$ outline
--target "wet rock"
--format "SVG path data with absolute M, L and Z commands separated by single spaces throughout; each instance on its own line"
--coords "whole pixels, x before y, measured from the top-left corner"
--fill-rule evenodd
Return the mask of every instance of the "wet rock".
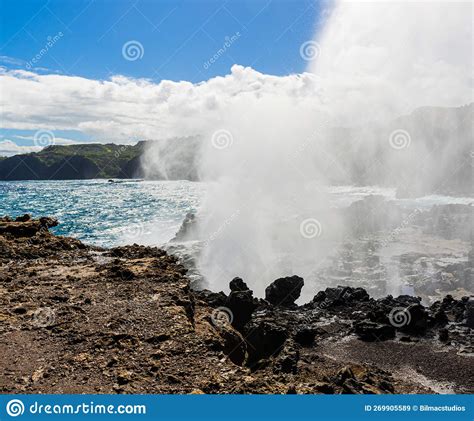
M 221 291 L 221 292 L 216 293 L 206 289 L 202 290 L 194 291 L 194 295 L 204 301 L 210 306 L 214 308 L 225 306 L 227 299 L 227 295 Z
M 368 320 L 364 320 L 354 324 L 354 329 L 355 333 L 359 336 L 359 338 L 365 341 L 382 341 L 395 338 L 395 328 L 390 325 L 376 323 Z
M 47 233 L 49 228 L 58 225 L 58 221 L 53 218 L 45 217 L 38 219 L 31 219 L 30 215 L 26 215 L 16 218 L 14 222 L 10 219 L 0 218 L 0 235 L 10 235 L 16 238 L 21 237 L 32 237 L 39 233 Z
M 27 214 L 22 215 L 24 216 L 19 216 L 15 218 L 15 222 L 26 222 L 30 220 L 31 219 L 31 215 Z
M 297 329 L 294 336 L 294 340 L 299 344 L 303 346 L 310 346 L 313 344 L 316 334 L 316 330 L 312 328 L 307 326 L 304 326 Z
M 271 283 L 265 290 L 265 299 L 269 302 L 274 305 L 286 307 L 291 307 L 299 297 L 305 281 L 300 277 L 295 275 L 295 276 L 280 278 Z
M 248 356 L 246 342 L 242 335 L 231 326 L 226 324 L 222 324 L 218 326 L 220 336 L 224 339 L 224 346 L 223 350 L 224 352 L 234 364 L 241 366 L 245 364 L 247 361 Z
M 465 314 L 466 324 L 469 328 L 474 329 L 474 299 L 472 299 L 468 301 L 467 300 Z
M 428 324 L 428 315 L 424 307 L 420 304 L 413 304 L 407 307 L 406 311 L 409 316 L 408 319 L 408 323 L 400 328 L 400 329 L 404 331 L 413 333 L 418 334 L 425 332 Z
M 445 326 L 449 321 L 448 317 L 444 311 L 443 310 L 439 310 L 435 312 L 433 316 L 433 321 L 434 325 L 439 326 Z
M 230 281 L 229 286 L 231 291 L 248 291 L 249 289 L 245 282 L 241 279 L 241 278 L 237 277 Z
M 254 311 L 259 305 L 259 300 L 253 297 L 253 292 L 249 290 L 247 291 L 232 291 L 227 298 L 225 306 L 229 308 L 233 315 L 233 320 L 232 325 L 239 330 L 242 330 L 245 325 L 251 318 L 251 316 Z
M 297 370 L 297 364 L 299 360 L 300 356 L 299 350 L 297 344 L 290 340 L 287 340 L 284 344 L 282 350 L 279 352 L 274 364 L 277 372 L 288 373 L 296 374 Z
M 281 350 L 288 336 L 286 329 L 270 320 L 254 320 L 246 325 L 246 339 L 249 344 L 248 348 L 249 356 L 249 365 L 251 366 L 258 361 L 278 354 Z
M 355 288 L 344 286 L 338 286 L 334 288 L 326 288 L 326 290 L 318 292 L 312 300 L 313 306 L 326 309 L 341 306 L 345 306 L 349 304 L 355 304 L 359 302 L 364 302 L 369 300 L 370 298 L 369 294 L 362 287 Z
M 437 313 L 443 312 L 449 321 L 453 322 L 461 322 L 466 316 L 466 306 L 469 300 L 469 297 L 464 297 L 460 300 L 455 300 L 451 295 L 447 295 L 442 301 L 437 301 L 431 305 L 429 309 L 430 312 L 435 318 Z
M 58 225 L 59 223 L 57 219 L 56 218 L 46 217 L 41 217 L 39 220 L 41 227 L 48 228 L 54 227 Z
M 440 329 L 438 333 L 438 337 L 441 342 L 447 342 L 449 339 L 449 333 L 448 329 L 442 328 L 444 329 Z

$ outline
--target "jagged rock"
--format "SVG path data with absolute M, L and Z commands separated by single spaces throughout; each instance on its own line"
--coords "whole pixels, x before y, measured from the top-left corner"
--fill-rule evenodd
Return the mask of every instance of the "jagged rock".
M 229 286 L 231 291 L 248 291 L 249 289 L 245 282 L 241 279 L 241 278 L 237 277 L 230 281 Z
M 30 220 L 31 219 L 31 215 L 27 214 L 22 215 L 24 216 L 19 216 L 15 218 L 15 222 L 26 222 Z
M 299 298 L 304 281 L 301 277 L 297 276 L 280 278 L 271 283 L 265 290 L 265 299 L 273 305 L 288 307 L 293 306 L 295 301 Z
M 409 322 L 405 325 L 399 328 L 400 330 L 412 333 L 418 334 L 422 333 L 426 330 L 428 323 L 428 316 L 426 312 L 424 307 L 420 304 L 412 304 L 406 308 L 407 313 L 409 316 Z
M 43 217 L 39 219 L 33 219 L 27 214 L 15 219 L 15 221 L 11 221 L 11 219 L 0 218 L 0 235 L 6 235 L 8 234 L 14 237 L 32 237 L 39 233 L 48 231 L 48 228 L 53 227 L 58 225 L 58 222 L 55 218 Z
M 246 325 L 245 337 L 249 345 L 248 349 L 249 355 L 249 364 L 251 365 L 262 359 L 277 355 L 281 350 L 288 336 L 286 329 L 282 327 L 270 320 L 253 320 Z
M 417 393 L 421 386 L 417 381 L 398 377 L 394 383 L 382 368 L 392 370 L 394 356 L 391 349 L 404 348 L 415 355 L 405 361 L 409 367 L 429 373 L 435 364 L 430 360 L 445 339 L 454 352 L 447 352 L 442 357 L 453 370 L 454 374 L 441 370 L 460 392 L 471 386 L 468 356 L 472 351 L 474 332 L 466 325 L 471 307 L 468 296 L 459 300 L 449 296 L 426 309 L 418 298 L 405 295 L 374 300 L 364 289 L 342 286 L 321 291 L 308 305 L 296 306 L 294 296 L 283 306 L 255 298 L 241 279 L 233 279 L 229 295 L 207 291 L 193 291 L 185 271 L 176 258 L 157 248 L 134 245 L 105 250 L 84 245 L 76 240 L 56 236 L 43 229 L 31 237 L 15 236 L 7 232 L 0 233 L 0 303 L 5 311 L 0 316 L 0 334 L 5 350 L 0 357 L 0 371 L 6 379 L 0 387 L 0 392 L 52 393 L 66 390 L 76 393 L 155 393 L 189 393 L 195 390 L 211 393 Z M 56 319 L 53 327 L 32 327 L 32 309 L 50 306 Z M 363 339 L 373 341 L 394 338 L 396 330 L 404 331 L 412 344 L 395 343 L 387 345 L 363 343 L 350 336 L 354 332 Z M 410 313 L 411 322 L 398 328 L 390 324 L 390 311 L 398 307 Z M 226 306 L 234 316 L 234 325 L 212 323 L 213 310 Z M 34 219 L 18 222 L 8 218 L 0 218 L 0 228 L 9 225 L 50 225 Z M 55 366 L 39 378 L 42 365 Z M 20 375 L 39 380 L 24 382 L 17 380 Z M 127 271 L 134 275 L 133 280 L 119 276 Z M 51 349 L 51 353 L 35 352 L 42 349 Z M 273 285 L 280 295 L 281 285 Z M 65 375 L 73 371 L 75 379 Z M 31 349 L 31 354 L 17 351 Z M 425 335 L 421 341 L 416 335 Z
M 246 342 L 240 333 L 231 326 L 226 324 L 222 324 L 218 326 L 220 336 L 224 339 L 224 346 L 223 350 L 224 352 L 234 364 L 241 366 L 244 365 L 247 361 L 248 356 Z
M 395 336 L 395 328 L 390 325 L 381 324 L 372 322 L 368 320 L 364 320 L 354 324 L 354 331 L 362 340 L 367 341 L 383 341 L 389 339 L 393 339 Z
M 341 369 L 336 375 L 333 380 L 336 385 L 341 385 L 348 379 L 355 379 L 354 373 L 353 372 L 351 368 L 346 366 Z
M 214 308 L 225 306 L 228 297 L 223 291 L 216 293 L 206 289 L 203 290 L 195 291 L 195 295 L 204 301 L 209 305 Z
M 442 342 L 447 342 L 449 338 L 449 333 L 448 329 L 442 328 L 444 329 L 440 329 L 438 333 L 439 340 Z
M 316 330 L 310 327 L 304 326 L 299 328 L 298 328 L 294 336 L 294 340 L 299 344 L 303 346 L 309 346 L 313 344 L 316 334 Z
M 287 390 L 286 394 L 297 394 L 297 391 L 295 386 L 294 385 L 290 385 Z
M 362 288 L 355 288 L 342 286 L 338 286 L 334 288 L 328 288 L 324 291 L 320 291 L 315 296 L 311 302 L 316 306 L 322 308 L 328 308 L 347 305 L 349 303 L 363 302 L 369 300 L 370 298 L 367 292 Z
M 466 304 L 465 316 L 466 320 L 466 324 L 469 328 L 474 329 L 474 300 L 468 300 Z
M 449 321 L 461 322 L 466 316 L 466 307 L 470 297 L 464 297 L 460 300 L 455 300 L 451 295 L 447 295 L 442 301 L 437 301 L 431 305 L 429 309 L 431 313 L 435 315 L 440 312 L 443 312 Z
M 246 290 L 244 291 L 232 291 L 227 298 L 225 305 L 227 307 L 230 309 L 233 315 L 233 320 L 232 325 L 237 329 L 241 330 L 244 326 L 251 318 L 252 314 L 259 305 L 259 300 L 253 297 L 253 292 L 250 290 Z
M 300 356 L 299 350 L 297 345 L 291 340 L 286 340 L 281 350 L 275 360 L 275 370 L 284 373 L 289 373 L 296 374 L 297 370 L 297 364 L 299 360 Z
M 313 387 L 314 391 L 318 393 L 329 394 L 333 394 L 334 392 L 334 388 L 331 384 L 324 382 L 319 382 L 313 385 Z

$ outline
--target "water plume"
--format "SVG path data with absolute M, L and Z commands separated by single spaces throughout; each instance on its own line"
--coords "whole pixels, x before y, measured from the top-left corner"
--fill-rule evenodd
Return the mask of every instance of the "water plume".
M 470 73 L 472 26 L 470 22 L 471 5 L 465 3 L 363 2 L 336 2 L 328 12 L 325 26 L 319 31 L 312 44 L 315 53 L 308 67 L 316 78 L 306 77 L 311 87 L 305 100 L 277 92 L 261 94 L 248 92 L 227 103 L 219 117 L 204 135 L 200 172 L 200 178 L 209 182 L 209 191 L 203 207 L 200 228 L 205 247 L 198 266 L 212 289 L 224 289 L 232 277 L 241 276 L 262 296 L 264 286 L 277 277 L 295 273 L 306 278 L 306 284 L 314 282 L 313 273 L 335 249 L 336 245 L 347 233 L 339 214 L 331 209 L 326 187 L 335 180 L 356 181 L 347 178 L 351 168 L 357 165 L 357 160 L 376 159 L 382 144 L 393 152 L 407 146 L 403 127 L 394 127 L 399 133 L 380 133 L 379 125 L 421 106 L 432 105 L 457 106 L 472 101 L 472 81 Z M 335 135 L 331 127 L 362 127 L 363 145 L 344 161 L 340 159 L 341 134 Z M 420 144 L 404 159 L 387 159 L 401 171 L 408 162 L 418 160 L 425 148 Z

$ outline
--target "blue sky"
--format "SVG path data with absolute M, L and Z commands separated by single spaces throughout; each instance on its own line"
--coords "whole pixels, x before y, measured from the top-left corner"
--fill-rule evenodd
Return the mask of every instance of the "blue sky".
M 30 61 L 47 42 L 47 38 L 61 32 L 63 35 L 52 51 L 42 57 L 36 64 L 36 71 L 77 75 L 95 79 L 105 79 L 115 74 L 151 79 L 157 81 L 164 79 L 198 82 L 214 76 L 228 74 L 232 64 L 236 63 L 251 67 L 263 73 L 281 75 L 303 71 L 306 64 L 299 54 L 299 46 L 305 41 L 313 37 L 321 4 L 313 0 L 238 0 L 234 1 L 198 0 L 140 0 L 27 0 L 23 1 L 1 0 L 0 56 L 4 56 L 2 65 L 9 67 L 21 67 Z M 206 69 L 203 65 L 223 45 L 226 36 L 230 36 L 240 33 L 239 41 L 221 58 L 212 66 Z M 143 47 L 143 58 L 133 61 L 123 60 L 122 46 L 128 41 L 138 41 Z
M 93 80 L 105 81 L 117 74 L 136 79 L 147 79 L 157 84 L 162 80 L 202 82 L 217 76 L 229 75 L 232 64 L 237 64 L 250 67 L 261 73 L 280 76 L 303 72 L 308 64 L 300 55 L 300 45 L 312 39 L 320 24 L 327 2 L 311 0 L 79 0 L 0 0 L 0 66 L 10 71 L 14 69 L 27 70 L 42 75 L 78 76 Z M 2 119 L 0 126 L 0 141 L 10 140 L 20 146 L 35 146 L 34 135 L 40 129 L 26 123 L 21 127 L 13 127 Z M 78 129 L 72 123 L 70 127 L 53 127 L 56 144 L 63 139 L 77 141 L 93 141 L 95 135 Z M 135 60 L 124 59 L 124 46 L 128 43 L 137 46 L 139 58 Z M 209 61 L 230 39 L 237 40 L 209 66 Z M 47 47 L 53 38 L 55 42 Z M 46 47 L 47 53 L 41 53 Z

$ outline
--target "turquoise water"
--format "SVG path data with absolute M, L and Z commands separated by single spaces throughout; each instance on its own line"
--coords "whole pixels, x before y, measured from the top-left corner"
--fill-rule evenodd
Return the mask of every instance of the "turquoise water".
M 204 184 L 184 181 L 136 181 L 130 180 L 110 183 L 106 180 L 70 180 L 66 181 L 34 181 L 0 182 L 0 215 L 18 216 L 27 212 L 36 217 L 43 216 L 57 217 L 61 224 L 53 230 L 58 234 L 76 237 L 87 243 L 103 246 L 111 246 L 138 242 L 144 244 L 161 244 L 172 238 L 178 229 L 187 212 L 197 208 L 204 192 Z

